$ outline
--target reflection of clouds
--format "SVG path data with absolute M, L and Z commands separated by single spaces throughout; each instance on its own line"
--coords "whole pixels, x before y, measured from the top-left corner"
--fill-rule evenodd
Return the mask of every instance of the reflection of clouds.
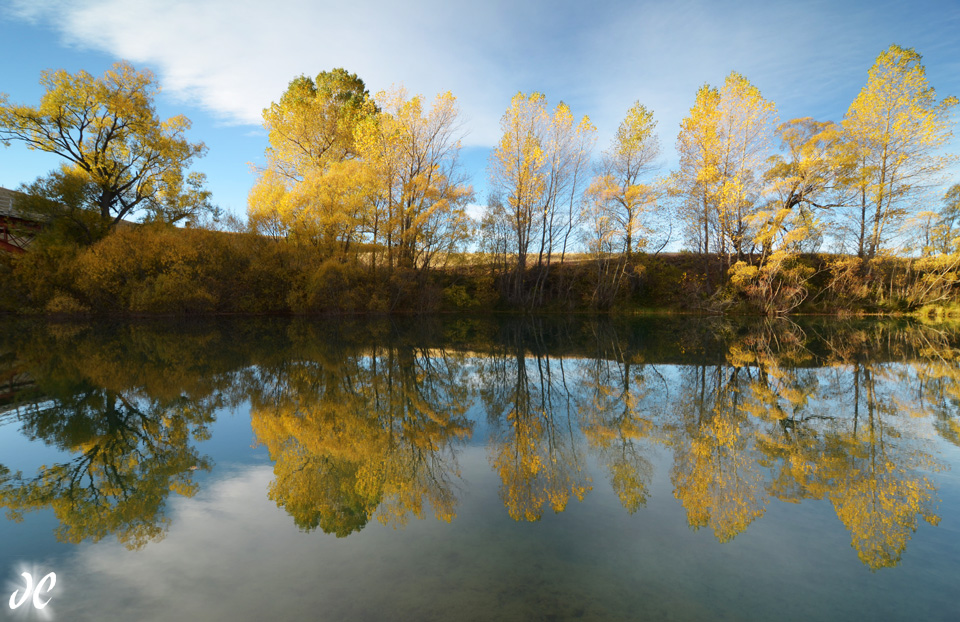
M 73 621 L 133 620 L 180 621 L 184 620 L 225 621 L 289 619 L 382 619 L 387 612 L 405 611 L 404 616 L 420 619 L 424 608 L 434 610 L 433 617 L 454 618 L 463 596 L 456 596 L 476 570 L 473 564 L 467 564 L 449 534 L 450 525 L 430 518 L 411 522 L 401 530 L 373 522 L 366 529 L 343 540 L 320 532 L 302 533 L 288 515 L 267 498 L 266 491 L 274 473 L 270 465 L 239 469 L 223 479 L 207 481 L 195 498 L 171 498 L 169 513 L 173 521 L 166 539 L 132 552 L 112 541 L 80 546 L 74 558 L 61 563 L 64 591 L 58 595 L 58 619 Z M 483 467 L 482 452 L 475 450 L 474 469 Z M 479 586 L 476 607 L 488 597 Z M 502 569 L 485 573 L 493 580 L 502 575 Z M 495 494 L 483 504 L 496 509 Z M 491 563 L 504 562 L 500 557 L 492 556 Z
M 104 616 L 121 620 L 229 620 L 262 619 L 276 609 L 272 605 L 281 594 L 314 594 L 317 578 L 313 573 L 290 572 L 324 559 L 325 537 L 301 535 L 291 521 L 264 494 L 273 472 L 269 467 L 253 467 L 215 483 L 194 499 L 172 499 L 171 515 L 176 515 L 167 538 L 133 553 L 114 543 L 80 547 L 71 575 L 70 593 L 62 601 L 78 608 L 71 620 L 102 620 Z M 309 546 L 302 545 L 309 538 Z
M 460 461 L 470 481 L 463 515 L 451 524 L 429 518 L 411 522 L 399 530 L 372 521 L 363 531 L 341 539 L 320 532 L 302 533 L 287 514 L 265 496 L 273 474 L 270 466 L 243 467 L 221 480 L 208 480 L 195 498 L 172 498 L 170 505 L 171 527 L 165 539 L 132 552 L 113 542 L 81 545 L 71 559 L 59 562 L 64 591 L 58 595 L 58 620 L 79 621 L 141 620 L 162 621 L 201 620 L 205 621 L 443 619 L 532 619 L 548 610 L 564 620 L 577 611 L 604 611 L 608 605 L 579 580 L 589 575 L 596 583 L 614 585 L 626 570 L 585 552 L 598 550 L 596 540 L 604 531 L 582 532 L 575 516 L 564 518 L 551 514 L 531 530 L 508 518 L 497 498 L 497 477 L 488 467 L 484 447 L 465 447 Z
M 757 619 L 776 618 L 784 609 L 782 585 L 857 585 L 883 593 L 889 583 L 922 572 L 948 583 L 954 570 L 956 477 L 946 474 L 944 527 L 929 530 L 919 519 L 936 524 L 935 454 L 956 447 L 940 443 L 933 425 L 956 422 L 957 365 L 900 363 L 889 353 L 865 364 L 867 346 L 848 347 L 819 368 L 777 329 L 740 334 L 725 356 L 697 366 L 645 364 L 640 353 L 596 361 L 569 355 L 451 353 L 440 348 L 417 350 L 424 376 L 375 386 L 380 404 L 402 404 L 403 386 L 437 388 L 433 373 L 448 373 L 445 387 L 472 387 L 481 394 L 468 410 L 482 432 L 450 447 L 457 477 L 457 518 L 450 524 L 428 518 L 395 530 L 375 522 L 345 539 L 297 529 L 295 520 L 266 495 L 277 469 L 273 463 L 198 474 L 199 493 L 191 499 L 171 496 L 167 504 L 171 524 L 167 538 L 134 553 L 109 540 L 70 548 L 64 559 L 37 567 L 58 573 L 56 605 L 58 620 L 254 620 L 297 617 L 308 619 L 409 619 L 518 618 L 611 618 L 607 610 L 629 612 L 623 618 L 663 617 L 661 608 L 681 601 L 699 609 L 690 618 L 738 617 L 744 592 L 775 595 Z M 342 448 L 347 438 L 368 439 L 365 424 L 347 435 L 349 419 L 333 417 L 318 429 L 307 428 L 321 394 L 351 415 L 357 411 L 337 393 L 323 393 L 316 375 L 291 373 L 309 366 L 266 367 L 256 394 L 264 403 L 274 386 L 283 387 L 293 406 L 263 419 L 278 424 L 279 440 L 295 435 L 321 449 Z M 389 429 L 424 455 L 436 450 L 446 419 L 416 416 Z M 854 608 L 841 594 L 790 604 L 797 618 L 874 616 L 836 614 L 840 606 Z M 246 446 L 256 413 L 253 420 L 217 418 L 217 444 Z M 908 332 L 854 338 L 840 334 L 838 344 L 902 341 L 895 353 L 909 362 L 914 346 Z M 913 537 L 912 554 L 885 584 L 864 575 L 849 545 L 871 569 L 896 563 Z M 513 506 L 542 519 L 535 525 L 513 522 L 500 490 L 518 491 Z M 385 503 L 385 492 L 408 494 L 410 478 L 394 487 L 375 487 L 370 502 Z M 368 372 L 384 350 L 370 347 L 355 361 Z M 587 503 L 566 503 L 584 481 L 595 487 Z M 389 454 L 370 442 L 363 459 L 380 466 Z M 502 447 L 505 469 L 491 468 L 491 447 Z M 604 599 L 604 590 L 629 592 L 618 605 Z M 714 534 L 688 531 L 687 524 L 712 526 Z M 920 594 L 910 583 L 889 594 Z M 326 366 L 337 351 L 317 348 Z M 462 395 L 452 401 L 464 409 L 471 401 Z M 710 582 L 689 581 L 710 574 Z

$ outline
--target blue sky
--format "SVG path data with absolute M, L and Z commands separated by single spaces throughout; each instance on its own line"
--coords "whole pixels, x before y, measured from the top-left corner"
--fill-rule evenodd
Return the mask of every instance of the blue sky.
M 153 71 L 164 89 L 156 104 L 162 117 L 185 113 L 193 122 L 191 139 L 204 141 L 210 150 L 193 168 L 206 173 L 217 204 L 243 218 L 247 193 L 254 180 L 250 166 L 262 162 L 267 138 L 260 124 L 260 111 L 279 96 L 292 78 L 342 66 L 363 78 L 372 92 L 402 84 L 410 92 L 429 96 L 449 89 L 458 99 L 465 128 L 463 163 L 472 177 L 478 203 L 485 203 L 487 154 L 499 135 L 499 119 L 516 91 L 545 93 L 551 105 L 564 100 L 578 117 L 587 114 L 599 129 L 596 155 L 606 146 L 628 107 L 637 100 L 655 112 L 666 173 L 677 161 L 674 145 L 681 118 L 687 114 L 699 85 L 718 85 L 734 70 L 746 75 L 777 107 L 780 120 L 806 116 L 838 122 L 861 87 L 876 56 L 893 42 L 922 53 L 929 81 L 940 97 L 960 93 L 960 0 L 774 2 L 770 1 L 678 0 L 671 2 L 589 2 L 500 0 L 464 3 L 447 0 L 321 2 L 291 0 L 0 0 L 0 36 L 5 52 L 0 62 L 0 90 L 16 102 L 36 104 L 42 92 L 38 82 L 42 69 L 87 70 L 97 76 L 121 58 Z M 57 157 L 33 152 L 16 143 L 0 151 L 0 187 L 17 188 L 58 165 Z

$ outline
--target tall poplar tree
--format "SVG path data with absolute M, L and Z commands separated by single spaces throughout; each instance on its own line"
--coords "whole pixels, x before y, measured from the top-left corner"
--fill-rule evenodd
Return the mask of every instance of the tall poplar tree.
M 681 214 L 685 222 L 688 243 L 701 253 L 709 253 L 717 228 L 717 198 L 720 175 L 718 142 L 720 93 L 716 88 L 705 84 L 697 92 L 694 105 L 687 116 L 681 122 L 681 130 L 677 139 L 676 147 L 680 157 L 679 169 L 672 174 L 672 191 L 681 198 Z
M 429 109 L 424 105 L 424 97 L 417 95 L 409 98 L 402 88 L 390 93 L 382 92 L 375 97 L 383 109 L 377 116 L 368 118 L 357 130 L 357 143 L 360 156 L 374 172 L 376 215 L 371 237 L 379 246 L 386 246 L 388 265 L 425 270 L 437 258 L 461 246 L 469 232 L 469 219 L 464 211 L 473 194 L 459 163 L 461 130 L 456 99 L 450 92 L 438 95 Z
M 493 188 L 503 199 L 503 216 L 508 220 L 517 260 L 513 294 L 518 298 L 523 294 L 522 279 L 531 252 L 537 252 L 537 267 L 549 267 L 553 253 L 564 247 L 573 221 L 573 206 L 577 200 L 586 177 L 585 173 L 596 130 L 586 115 L 577 123 L 568 106 L 562 102 L 550 113 L 545 96 L 539 93 L 529 94 L 517 93 L 501 120 L 503 136 L 491 154 L 488 170 Z
M 849 173 L 847 182 L 858 195 L 852 213 L 858 256 L 873 258 L 909 212 L 918 196 L 936 181 L 936 175 L 954 158 L 939 151 L 952 138 L 951 113 L 958 100 L 954 96 L 938 101 L 934 89 L 928 84 L 920 54 L 912 49 L 892 45 L 879 55 L 869 72 L 867 82 L 846 113 L 843 125 Z
M 759 90 L 740 74 L 732 72 L 719 90 L 706 85 L 698 91 L 694 107 L 682 122 L 677 147 L 680 157 L 680 169 L 674 176 L 674 192 L 683 197 L 683 213 L 687 221 L 688 233 L 701 252 L 710 252 L 712 232 L 713 248 L 719 253 L 739 257 L 748 250 L 752 240 L 749 225 L 762 189 L 762 166 L 767 156 L 776 115 L 774 104 L 764 99 Z
M 590 187 L 591 196 L 600 202 L 622 240 L 623 248 L 628 258 L 638 246 L 645 244 L 646 238 L 650 231 L 650 224 L 645 217 L 657 200 L 657 193 L 653 185 L 647 177 L 653 172 L 660 147 L 652 112 L 637 101 L 627 112 L 617 131 L 609 148 L 602 155 L 599 170 Z

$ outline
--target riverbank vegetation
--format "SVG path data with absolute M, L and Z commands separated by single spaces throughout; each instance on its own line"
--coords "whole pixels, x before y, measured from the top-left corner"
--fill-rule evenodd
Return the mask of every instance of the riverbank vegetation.
M 807 253 L 775 256 L 758 265 L 745 260 L 729 269 L 726 257 L 685 252 L 673 253 L 594 256 L 586 253 L 571 254 L 548 268 L 532 266 L 523 273 L 520 287 L 538 292 L 535 306 L 517 305 L 512 297 L 518 288 L 516 268 L 490 253 L 446 254 L 443 266 L 427 271 L 408 269 L 376 270 L 366 250 L 350 261 L 322 257 L 311 249 L 249 233 L 234 233 L 156 224 L 118 229 L 93 245 L 41 244 L 26 255 L 0 258 L 0 275 L 5 285 L 0 294 L 0 308 L 9 312 L 63 314 L 230 314 L 234 313 L 305 314 L 400 313 L 519 311 L 636 313 L 645 310 L 705 313 L 781 314 L 785 312 L 859 314 L 950 313 L 956 303 L 960 256 L 955 253 L 910 258 L 886 256 L 867 259 L 855 256 Z
M 779 123 L 775 105 L 741 74 L 731 73 L 721 87 L 702 86 L 676 138 L 679 167 L 666 175 L 659 172 L 660 142 L 653 113 L 638 101 L 627 112 L 606 149 L 594 157 L 597 128 L 563 103 L 551 107 L 542 93 L 516 94 L 501 120 L 502 137 L 490 152 L 487 205 L 477 221 L 466 212 L 477 198 L 459 161 L 463 125 L 451 92 L 429 101 L 400 88 L 371 95 L 360 77 L 340 69 L 295 79 L 263 115 L 270 145 L 248 200 L 248 224 L 223 227 L 200 175 L 186 171 L 204 147 L 183 137 L 190 122 L 180 116 L 160 123 L 152 109 L 153 78 L 122 63 L 101 79 L 58 72 L 44 75 L 47 92 L 38 108 L 0 103 L 0 138 L 58 154 L 66 159 L 64 167 L 26 187 L 22 210 L 38 215 L 48 225 L 26 254 L 0 258 L 0 309 L 18 312 L 139 314 L 240 313 L 416 313 L 454 311 L 634 311 L 652 309 L 715 313 L 942 313 L 958 303 L 960 183 L 938 198 L 934 192 L 955 157 L 943 152 L 952 135 L 954 97 L 937 99 L 916 51 L 893 45 L 878 56 L 865 85 L 840 123 L 801 118 Z M 131 227 L 123 218 L 139 213 L 145 224 Z

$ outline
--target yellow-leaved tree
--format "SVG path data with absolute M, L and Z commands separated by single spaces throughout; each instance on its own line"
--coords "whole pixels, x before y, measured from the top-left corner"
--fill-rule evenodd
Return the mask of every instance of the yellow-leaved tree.
M 952 110 L 958 101 L 954 96 L 938 101 L 934 89 L 928 84 L 920 54 L 913 49 L 892 45 L 879 55 L 869 72 L 867 83 L 848 109 L 843 122 L 847 174 L 846 183 L 857 196 L 850 208 L 851 233 L 859 257 L 872 258 L 882 249 L 913 207 L 916 200 L 953 158 L 941 152 L 952 136 L 951 125 Z
M 322 72 L 314 79 L 302 75 L 292 81 L 280 99 L 263 111 L 264 125 L 268 132 L 267 166 L 262 170 L 248 198 L 248 214 L 251 225 L 260 232 L 315 245 L 325 254 L 350 253 L 351 244 L 361 239 L 364 225 L 369 221 L 371 173 L 358 163 L 354 134 L 361 120 L 375 114 L 375 108 L 361 79 L 341 68 L 327 72 Z
M 357 130 L 357 143 L 360 156 L 371 171 L 374 194 L 370 197 L 376 207 L 370 229 L 373 240 L 386 249 L 387 265 L 423 270 L 464 243 L 469 233 L 469 219 L 464 210 L 474 194 L 459 166 L 460 130 L 456 98 L 449 92 L 437 96 L 431 108 L 427 110 L 421 95 L 410 97 L 401 89 L 378 93 L 376 99 L 382 109 L 379 114 L 367 117 Z
M 769 199 L 749 217 L 753 244 L 763 249 L 758 260 L 740 260 L 729 269 L 731 288 L 734 294 L 744 297 L 751 306 L 767 315 L 784 314 L 800 305 L 807 298 L 806 284 L 814 271 L 798 262 L 798 253 L 815 250 L 822 243 L 824 226 L 817 213 L 840 205 L 842 194 L 837 188 L 837 149 L 840 133 L 838 125 L 828 122 L 818 122 L 810 118 L 801 118 L 779 125 L 778 130 L 785 153 L 770 156 L 764 178 Z
M 720 174 L 718 142 L 720 93 L 715 87 L 704 85 L 697 92 L 694 105 L 687 116 L 681 122 L 681 129 L 676 145 L 680 158 L 679 167 L 672 175 L 672 192 L 681 198 L 680 212 L 685 224 L 687 241 L 697 252 L 708 253 L 711 248 L 711 243 L 717 233 L 717 211 L 716 206 Z
M 602 154 L 599 174 L 594 177 L 588 192 L 595 202 L 600 202 L 614 224 L 624 251 L 629 259 L 634 250 L 645 247 L 652 232 L 650 217 L 658 197 L 657 187 L 647 177 L 653 172 L 659 152 L 659 144 L 653 113 L 637 101 L 627 112 L 617 131 L 609 148 Z
M 48 190 L 42 197 L 54 201 L 70 198 L 81 201 L 83 205 L 68 205 L 69 209 L 81 209 L 99 214 L 98 227 L 101 233 L 136 212 L 145 212 L 149 219 L 172 222 L 199 217 L 204 213 L 218 211 L 209 203 L 210 193 L 204 189 L 205 177 L 200 173 L 186 173 L 192 160 L 205 152 L 204 143 L 187 141 L 190 120 L 180 114 L 163 121 L 156 115 L 153 100 L 160 89 L 151 72 L 137 70 L 126 62 L 119 62 L 98 79 L 83 70 L 73 74 L 61 70 L 44 72 L 40 82 L 45 90 L 38 106 L 12 104 L 0 93 L 0 143 L 21 142 L 29 148 L 59 155 L 69 163 L 65 169 L 37 183 Z M 80 197 L 72 190 L 79 184 L 87 187 Z M 85 224 L 89 235 L 90 221 Z
M 545 97 L 537 92 L 528 96 L 519 92 L 511 101 L 511 105 L 501 121 L 503 136 L 491 156 L 490 167 L 491 181 L 505 194 L 504 215 L 508 222 L 512 235 L 512 251 L 516 251 L 517 267 L 519 271 L 525 270 L 528 252 L 535 229 L 537 208 L 543 204 L 546 192 L 547 182 L 543 168 L 546 156 L 542 142 L 543 126 L 548 123 Z
M 728 256 L 728 264 L 734 255 L 739 259 L 752 245 L 750 222 L 762 191 L 762 164 L 766 159 L 776 115 L 774 104 L 764 99 L 759 90 L 740 74 L 733 72 L 726 79 L 721 90 L 706 85 L 699 90 L 694 107 L 682 122 L 677 147 L 680 157 L 680 168 L 674 176 L 674 192 L 683 198 L 683 214 L 687 222 L 688 236 L 701 252 L 710 252 L 712 238 L 714 251 Z
M 839 198 L 836 193 L 835 152 L 840 139 L 840 126 L 831 122 L 820 122 L 808 117 L 795 119 L 779 125 L 778 131 L 785 154 L 774 155 L 768 161 L 769 166 L 765 174 L 771 199 L 767 206 L 757 212 L 755 220 L 755 241 L 762 247 L 764 259 L 775 249 L 782 248 L 799 251 L 812 250 L 823 241 L 822 224 L 815 210 L 823 211 L 839 206 Z
M 320 73 L 315 80 L 303 76 L 292 81 L 280 101 L 264 111 L 264 123 L 269 132 L 268 162 L 248 198 L 250 223 L 263 233 L 313 245 L 326 257 L 355 257 L 362 250 L 370 251 L 372 270 L 380 265 L 423 270 L 462 244 L 469 234 L 469 220 L 464 211 L 473 194 L 459 168 L 460 128 L 455 98 L 449 92 L 439 96 L 428 110 L 421 95 L 409 97 L 402 88 L 370 97 L 361 79 L 341 69 Z
M 490 156 L 489 173 L 493 189 L 502 199 L 503 210 L 497 212 L 506 220 L 510 239 L 510 251 L 517 254 L 511 295 L 518 300 L 528 298 L 523 282 L 529 253 L 537 252 L 537 268 L 549 267 L 554 253 L 559 252 L 562 260 L 570 234 L 575 225 L 575 208 L 586 177 L 585 173 L 596 130 L 586 116 L 577 123 L 568 106 L 561 102 L 551 113 L 548 109 L 546 97 L 540 93 L 527 94 L 517 93 L 501 120 L 502 137 Z M 546 270 L 541 270 L 531 292 L 535 296 L 546 275 Z

